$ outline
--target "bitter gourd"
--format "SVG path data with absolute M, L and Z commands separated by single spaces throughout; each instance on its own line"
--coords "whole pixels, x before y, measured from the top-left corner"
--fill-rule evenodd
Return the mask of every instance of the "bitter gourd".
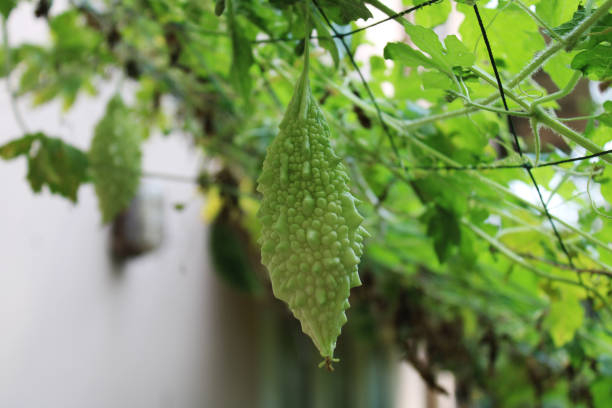
M 348 187 L 349 178 L 340 158 L 335 154 L 330 144 L 330 129 L 321 110 L 311 92 L 308 77 L 308 54 L 306 50 L 304 68 L 280 127 L 280 131 L 268 148 L 257 186 L 263 197 L 258 216 L 262 223 L 261 249 L 262 261 L 269 271 L 274 295 L 288 304 L 295 317 L 300 320 L 304 332 L 309 335 L 327 363 L 331 361 L 338 336 L 347 319 L 344 311 L 350 306 L 348 300 L 350 289 L 361 284 L 358 272 L 358 266 L 363 249 L 363 241 L 367 233 L 362 225 L 363 218 L 355 208 L 355 200 Z
M 98 199 L 103 221 L 105 223 L 113 220 L 118 213 L 127 208 L 135 195 L 140 181 L 142 156 L 140 146 L 142 139 L 140 126 L 134 119 L 120 97 L 116 95 L 108 102 L 105 116 L 98 122 L 89 152 L 89 159 L 91 176 Z

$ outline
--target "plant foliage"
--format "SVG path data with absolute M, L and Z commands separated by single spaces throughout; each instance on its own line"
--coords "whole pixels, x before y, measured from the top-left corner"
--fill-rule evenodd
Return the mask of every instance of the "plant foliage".
M 405 14 L 378 1 L 319 0 L 308 4 L 313 18 L 310 77 L 312 92 L 329 122 L 333 147 L 347 167 L 368 233 L 360 274 L 364 285 L 355 295 L 374 330 L 388 328 L 405 355 L 434 389 L 437 370 L 452 370 L 457 380 L 458 398 L 468 406 L 612 406 L 612 188 L 610 142 L 612 138 L 611 102 L 604 103 L 587 92 L 587 80 L 603 81 L 594 85 L 604 91 L 612 77 L 612 0 L 501 0 L 497 2 L 459 1 L 404 1 Z M 223 168 L 220 173 L 203 174 L 198 184 L 206 191 L 222 191 L 225 212 L 229 204 L 252 244 L 261 233 L 255 215 L 260 198 L 254 188 L 267 147 L 272 143 L 300 72 L 305 45 L 303 0 L 130 0 L 92 3 L 78 0 L 66 9 L 36 7 L 48 22 L 53 41 L 48 45 L 6 45 L 0 59 L 16 87 L 15 94 L 39 104 L 59 99 L 67 110 L 80 95 L 93 93 L 113 73 L 122 73 L 137 89 L 133 105 L 116 109 L 130 112 L 130 120 L 110 109 L 98 126 L 90 155 L 41 134 L 13 135 L 17 138 L 0 148 L 3 159 L 26 156 L 30 167 L 28 178 L 36 192 L 44 186 L 75 201 L 77 189 L 92 174 L 105 220 L 110 220 L 134 193 L 140 169 L 138 147 L 144 130 L 187 132 L 205 156 L 218 159 Z M 374 9 L 390 17 L 383 25 L 401 27 L 401 34 L 366 58 L 361 57 L 377 28 L 359 29 L 375 22 Z M 458 32 L 439 37 L 451 10 L 461 16 Z M 0 11 L 10 21 L 12 10 L 26 2 L 1 2 Z M 569 117 L 562 117 L 568 96 L 580 102 Z M 420 344 L 425 344 L 428 360 L 419 359 Z M 117 186 L 126 186 L 118 196 L 108 193 Z M 119 160 L 111 173 L 105 168 Z

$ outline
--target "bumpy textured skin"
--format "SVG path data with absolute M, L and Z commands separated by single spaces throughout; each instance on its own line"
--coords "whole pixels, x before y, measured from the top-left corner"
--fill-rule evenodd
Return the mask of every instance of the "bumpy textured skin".
M 367 233 L 361 225 L 363 218 L 355 209 L 355 199 L 351 194 L 347 185 L 349 178 L 343 165 L 330 146 L 330 130 L 320 109 L 310 90 L 305 70 L 280 126 L 280 131 L 268 149 L 257 189 L 264 194 L 258 215 L 262 223 L 262 261 L 269 271 L 274 295 L 288 304 L 295 317 L 300 320 L 303 331 L 310 336 L 323 357 L 332 358 L 338 336 L 347 320 L 345 311 L 349 306 L 348 300 L 350 288 L 361 285 L 358 273 L 358 266 L 363 248 L 363 240 Z
M 97 123 L 89 153 L 90 170 L 104 223 L 112 221 L 119 212 L 127 208 L 137 191 L 141 172 L 141 153 L 140 148 L 141 140 L 140 127 L 132 118 L 127 108 L 119 97 L 115 96 L 108 103 L 105 116 Z

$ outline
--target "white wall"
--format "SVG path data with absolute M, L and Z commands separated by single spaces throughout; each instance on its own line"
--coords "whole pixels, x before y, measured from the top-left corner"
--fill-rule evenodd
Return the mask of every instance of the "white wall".
M 175 215 L 167 205 L 166 241 L 160 250 L 129 263 L 121 271 L 113 267 L 106 253 L 107 230 L 100 226 L 95 200 L 90 187 L 81 192 L 79 205 L 75 206 L 47 194 L 34 198 L 23 178 L 25 170 L 22 162 L 12 165 L 0 164 L 0 182 L 2 186 L 0 248 L 2 261 L 0 281 L 0 407 L 94 407 L 197 406 L 206 357 L 206 334 L 214 309 L 209 306 L 210 279 L 205 252 L 205 230 L 201 224 L 192 222 L 197 218 L 197 207 Z M 185 196 L 179 188 L 169 187 L 167 197 Z M 175 405 L 161 403 L 174 401 Z
M 141 408 L 252 407 L 257 397 L 257 305 L 220 284 L 212 272 L 207 254 L 207 230 L 199 215 L 203 200 L 190 184 L 145 180 L 149 187 L 161 190 L 164 197 L 164 242 L 159 249 L 119 266 L 112 263 L 108 254 L 108 228 L 101 225 L 95 195 L 90 185 L 80 188 L 77 205 L 50 193 L 34 194 L 25 180 L 26 164 L 24 158 L 9 162 L 0 162 L 0 408 Z M 43 131 L 85 149 L 89 146 L 93 126 L 101 116 L 113 87 L 105 86 L 97 98 L 80 98 L 73 109 L 65 115 L 57 103 L 32 110 L 26 99 L 19 104 L 29 131 Z M 174 136 L 170 138 L 153 137 L 144 147 L 144 171 L 195 176 L 200 160 L 187 139 Z M 25 3 L 12 13 L 9 28 L 12 43 L 47 40 L 45 24 L 32 18 L 33 3 Z M 405 363 L 399 371 L 398 408 L 417 408 L 425 405 L 425 388 L 415 372 Z M 0 144 L 23 134 L 12 113 L 5 81 L 0 81 Z M 172 208 L 175 202 L 187 202 L 186 210 L 178 212 Z
M 254 378 L 247 378 L 229 395 L 225 387 L 237 380 L 231 378 L 241 372 L 252 375 L 252 365 L 248 344 L 242 338 L 253 328 L 240 325 L 229 317 L 245 302 L 218 284 L 208 265 L 206 228 L 199 218 L 201 199 L 195 195 L 193 186 L 174 183 L 159 183 L 165 199 L 165 241 L 157 251 L 126 263 L 122 269 L 114 266 L 107 255 L 108 228 L 101 226 L 97 203 L 91 187 L 82 187 L 76 207 L 64 199 L 45 193 L 34 196 L 25 180 L 26 168 L 24 160 L 0 163 L 0 308 L 0 407 L 89 407 L 171 407 L 242 406 L 253 388 Z M 146 144 L 145 169 L 193 174 L 197 160 L 184 141 L 158 139 Z M 52 122 L 57 113 L 42 114 L 27 112 L 28 119 L 40 124 Z M 3 108 L 0 118 L 4 135 L 13 127 Z M 175 212 L 172 207 L 176 201 L 189 203 L 183 212 Z M 6 95 L 0 95 L 0 106 L 6 107 Z
M 158 250 L 117 267 L 111 263 L 107 250 L 108 228 L 101 226 L 97 203 L 91 187 L 80 190 L 78 205 L 74 206 L 64 199 L 48 194 L 34 195 L 25 181 L 25 162 L 0 162 L 0 183 L 2 190 L 0 211 L 0 407 L 120 408 L 137 407 L 247 407 L 255 388 L 254 355 L 252 336 L 248 302 L 218 283 L 210 269 L 207 254 L 207 231 L 199 216 L 201 199 L 194 195 L 194 186 L 172 183 L 159 183 L 165 199 L 164 222 L 166 239 Z M 145 147 L 145 167 L 161 171 L 169 166 L 177 173 L 188 174 L 193 172 L 196 160 L 185 142 L 157 139 Z M 176 212 L 172 207 L 176 201 L 189 203 L 183 212 Z M 29 111 L 27 117 L 39 117 Z
M 108 228 L 101 225 L 96 199 L 91 185 L 80 188 L 78 205 L 46 192 L 33 194 L 25 178 L 27 167 L 24 158 L 9 162 L 0 161 L 0 407 L 33 408 L 244 407 L 252 401 L 256 384 L 254 365 L 253 323 L 248 302 L 218 283 L 210 268 L 207 252 L 207 230 L 199 215 L 202 202 L 193 185 L 169 182 L 146 182 L 163 193 L 165 234 L 162 246 L 157 250 L 120 266 L 113 265 L 108 254 Z M 74 110 L 64 115 L 56 103 L 32 110 L 26 101 L 19 103 L 30 131 L 42 130 L 83 148 L 89 145 L 93 125 L 101 116 L 110 93 L 107 86 L 96 99 L 79 98 Z M 169 139 L 155 137 L 144 147 L 144 168 L 149 171 L 195 176 L 199 159 L 187 140 L 176 136 Z M 42 40 L 46 34 L 43 25 L 32 19 L 32 4 L 24 4 L 11 16 L 9 28 L 13 41 Z M 22 134 L 12 114 L 3 80 L 0 95 L 0 144 Z M 174 202 L 187 202 L 187 208 L 181 213 L 173 209 Z

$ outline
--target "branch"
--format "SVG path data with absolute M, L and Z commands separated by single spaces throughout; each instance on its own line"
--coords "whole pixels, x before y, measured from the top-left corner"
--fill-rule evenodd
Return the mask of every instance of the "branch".
M 499 251 L 511 260 L 529 270 L 539 276 L 553 281 L 581 287 L 586 287 L 579 282 L 564 278 L 559 277 L 540 270 L 528 262 L 522 257 L 507 247 L 495 238 L 489 235 L 482 230 L 463 218 L 461 222 L 470 229 L 477 235 L 489 243 L 493 247 Z
M 553 42 L 538 55 L 517 74 L 507 85 L 512 88 L 534 73 L 539 70 L 542 65 L 551 57 L 563 48 L 567 44 L 567 49 L 571 49 L 583 33 L 589 29 L 600 18 L 612 7 L 612 0 L 606 0 L 594 13 L 579 24 L 569 33 L 563 38 L 563 42 Z
M 612 271 L 600 269 L 582 268 L 577 267 L 551 260 L 544 258 L 538 257 L 534 255 L 527 253 L 518 254 L 524 258 L 533 260 L 548 264 L 565 270 L 569 270 L 573 272 L 582 273 L 595 274 L 600 275 L 604 275 L 612 278 Z

